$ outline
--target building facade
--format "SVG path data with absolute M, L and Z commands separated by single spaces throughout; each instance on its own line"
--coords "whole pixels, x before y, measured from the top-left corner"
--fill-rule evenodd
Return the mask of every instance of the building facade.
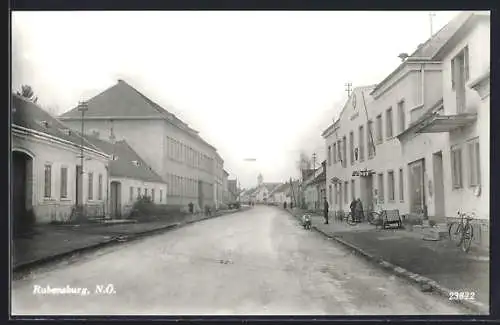
M 88 101 L 88 110 L 85 114 L 84 125 L 86 134 L 95 130 L 99 132 L 103 138 L 118 140 L 125 140 L 162 178 L 168 185 L 168 203 L 172 205 L 186 206 L 192 201 L 198 208 L 207 205 L 213 205 L 217 204 L 218 187 L 222 172 L 221 159 L 218 155 L 215 148 L 200 137 L 198 133 L 171 113 L 161 107 L 124 81 L 120 79 L 117 84 L 106 90 Z M 61 115 L 60 119 L 74 129 L 80 129 L 82 120 L 80 112 L 75 108 Z
M 33 214 L 36 223 L 67 222 L 75 217 L 72 209 L 76 206 L 84 207 L 85 216 L 90 217 L 105 216 L 108 212 L 108 175 L 107 171 L 109 156 L 89 143 L 35 104 L 17 95 L 12 96 L 12 175 L 11 190 L 13 194 L 13 209 L 11 214 L 14 219 L 14 226 L 18 222 L 27 222 L 27 214 Z M 84 156 L 83 175 L 80 156 L 82 147 Z
M 332 210 L 348 210 L 350 199 L 360 197 L 366 209 L 398 209 L 403 214 L 415 214 L 440 223 L 455 215 L 457 210 L 476 211 L 478 218 L 488 219 L 489 202 L 487 194 L 483 196 L 481 192 L 490 190 L 481 184 L 487 184 L 489 176 L 489 160 L 481 157 L 489 151 L 489 108 L 487 84 L 489 69 L 489 51 L 484 46 L 489 43 L 489 15 L 466 12 L 459 15 L 403 61 L 399 67 L 376 86 L 355 88 L 337 120 L 323 132 L 327 149 L 327 196 Z M 474 89 L 482 87 L 483 95 Z
M 147 197 L 154 203 L 158 205 L 166 205 L 168 186 L 163 180 L 131 147 L 125 140 L 111 142 L 100 139 L 95 135 L 85 135 L 86 140 L 97 148 L 110 156 L 108 172 L 109 176 L 109 216 L 112 218 L 120 218 L 127 217 L 130 213 L 135 202 L 140 198 Z

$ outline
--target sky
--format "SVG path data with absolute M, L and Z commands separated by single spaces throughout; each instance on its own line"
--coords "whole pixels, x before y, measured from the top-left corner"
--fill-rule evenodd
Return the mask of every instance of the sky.
M 262 173 L 265 182 L 280 182 L 299 175 L 297 164 L 301 151 L 310 157 L 316 152 L 318 165 L 325 157 L 325 146 L 321 134 L 339 114 L 347 98 L 345 83 L 350 82 L 354 87 L 375 84 L 381 81 L 400 64 L 399 54 L 403 52 L 410 54 L 430 37 L 430 17 L 428 11 L 355 11 L 216 11 L 114 12 L 110 11 L 38 12 L 12 12 L 12 86 L 15 91 L 23 84 L 31 84 L 42 106 L 57 116 L 76 106 L 78 101 L 91 98 L 122 79 L 199 131 L 203 138 L 216 147 L 231 178 L 237 177 L 243 188 L 256 185 L 258 173 Z M 459 12 L 438 11 L 432 19 L 435 33 Z M 247 162 L 245 158 L 255 158 L 256 162 Z

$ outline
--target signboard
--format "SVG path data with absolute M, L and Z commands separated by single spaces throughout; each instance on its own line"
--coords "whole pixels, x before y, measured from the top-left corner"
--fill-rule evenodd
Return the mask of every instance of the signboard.
M 352 176 L 361 176 L 365 177 L 370 176 L 376 173 L 372 170 L 368 170 L 364 169 L 366 170 L 353 171 Z

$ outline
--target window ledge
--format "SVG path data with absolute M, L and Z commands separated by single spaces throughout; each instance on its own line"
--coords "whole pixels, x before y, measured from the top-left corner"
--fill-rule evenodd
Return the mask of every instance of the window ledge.
M 70 198 L 60 198 L 60 201 L 65 202 L 70 202 L 73 200 Z

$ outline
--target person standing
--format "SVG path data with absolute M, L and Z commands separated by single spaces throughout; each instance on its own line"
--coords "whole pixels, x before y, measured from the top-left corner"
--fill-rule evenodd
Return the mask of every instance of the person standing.
M 325 196 L 324 201 L 324 212 L 323 210 L 324 214 L 325 224 L 328 224 L 328 215 L 329 205 L 327 200 Z
M 362 222 L 364 219 L 364 214 L 362 202 L 360 198 L 357 199 L 356 210 L 356 215 L 359 222 Z
M 357 201 L 355 198 L 353 198 L 350 204 L 350 208 L 352 221 L 357 221 L 356 209 Z

